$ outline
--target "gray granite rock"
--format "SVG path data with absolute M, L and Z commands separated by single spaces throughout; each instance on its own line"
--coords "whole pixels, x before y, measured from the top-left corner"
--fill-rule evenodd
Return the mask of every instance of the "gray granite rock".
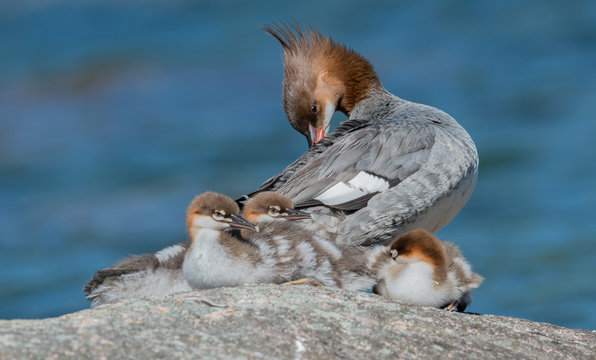
M 596 359 L 596 332 L 562 328 L 553 325 L 506 317 L 452 313 L 440 310 L 402 305 L 371 294 L 305 286 L 248 285 L 243 287 L 214 289 L 179 294 L 160 299 L 154 298 L 135 299 L 49 319 L 0 321 L 0 359 L 38 358 L 56 359 L 69 358 L 118 359 L 261 358 L 265 359 L 364 358 L 391 358 L 414 359 L 426 358 L 481 359 Z

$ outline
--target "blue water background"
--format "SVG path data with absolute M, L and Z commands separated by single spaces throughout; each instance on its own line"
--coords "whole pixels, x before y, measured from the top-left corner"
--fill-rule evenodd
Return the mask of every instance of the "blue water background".
M 290 128 L 280 104 L 282 69 L 280 44 L 257 27 L 281 19 L 314 25 L 362 53 L 373 63 L 385 87 L 402 98 L 439 107 L 455 117 L 475 139 L 480 157 L 479 181 L 472 199 L 454 221 L 437 234 L 458 244 L 475 269 L 487 279 L 476 292 L 470 311 L 519 317 L 577 328 L 596 329 L 596 37 L 596 1 L 411 1 L 271 2 L 105 1 L 24 1 L 0 3 L 0 259 L 0 318 L 40 318 L 60 315 L 89 307 L 81 289 L 96 271 L 128 255 L 151 252 L 186 239 L 184 212 L 193 196 L 209 189 L 239 197 L 282 169 L 306 150 L 306 140 Z M 346 118 L 337 113 L 334 124 Z

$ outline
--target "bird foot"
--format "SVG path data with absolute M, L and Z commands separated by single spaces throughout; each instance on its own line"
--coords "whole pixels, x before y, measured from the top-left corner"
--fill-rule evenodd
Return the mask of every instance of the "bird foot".
M 321 286 L 325 286 L 317 280 L 313 278 L 303 278 L 298 280 L 282 283 L 282 285 L 302 285 Z
M 459 304 L 459 301 L 454 301 L 445 307 L 444 310 L 449 311 L 457 311 L 457 308 Z

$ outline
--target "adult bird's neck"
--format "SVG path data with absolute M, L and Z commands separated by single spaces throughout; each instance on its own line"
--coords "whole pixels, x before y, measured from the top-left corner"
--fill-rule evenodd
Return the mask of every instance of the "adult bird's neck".
M 363 119 L 374 120 L 386 117 L 405 101 L 387 91 L 382 85 L 378 84 L 377 86 L 371 87 L 367 94 L 357 103 L 355 105 L 353 109 L 349 114 L 349 119 Z

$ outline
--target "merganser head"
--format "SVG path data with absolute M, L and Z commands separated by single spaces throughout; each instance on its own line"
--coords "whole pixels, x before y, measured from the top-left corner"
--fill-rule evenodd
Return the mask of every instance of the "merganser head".
M 264 30 L 274 36 L 283 46 L 285 59 L 282 104 L 292 126 L 306 136 L 311 147 L 327 134 L 333 114 L 336 109 L 349 116 L 355 105 L 367 95 L 371 87 L 376 84 L 380 85 L 380 81 L 372 65 L 363 57 L 353 50 L 323 35 L 313 27 L 302 29 L 296 24 L 290 25 L 282 23 L 263 27 Z
M 239 216 L 239 207 L 232 199 L 224 195 L 212 192 L 207 192 L 196 197 L 191 203 L 187 212 L 187 228 L 193 240 L 198 230 L 202 228 L 217 230 L 224 230 L 230 228 L 237 228 L 255 230 L 257 229 L 256 225 Z
M 294 206 L 291 200 L 285 196 L 270 192 L 263 192 L 257 194 L 246 203 L 243 212 L 243 217 L 249 221 L 255 223 L 259 223 L 268 220 L 298 220 L 310 218 L 310 214 L 294 209 Z
M 447 259 L 445 251 L 441 243 L 436 237 L 426 230 L 422 229 L 417 229 L 404 234 L 399 237 L 390 245 L 388 255 L 394 260 L 399 260 L 408 262 L 421 261 L 427 262 L 437 269 L 446 270 Z

